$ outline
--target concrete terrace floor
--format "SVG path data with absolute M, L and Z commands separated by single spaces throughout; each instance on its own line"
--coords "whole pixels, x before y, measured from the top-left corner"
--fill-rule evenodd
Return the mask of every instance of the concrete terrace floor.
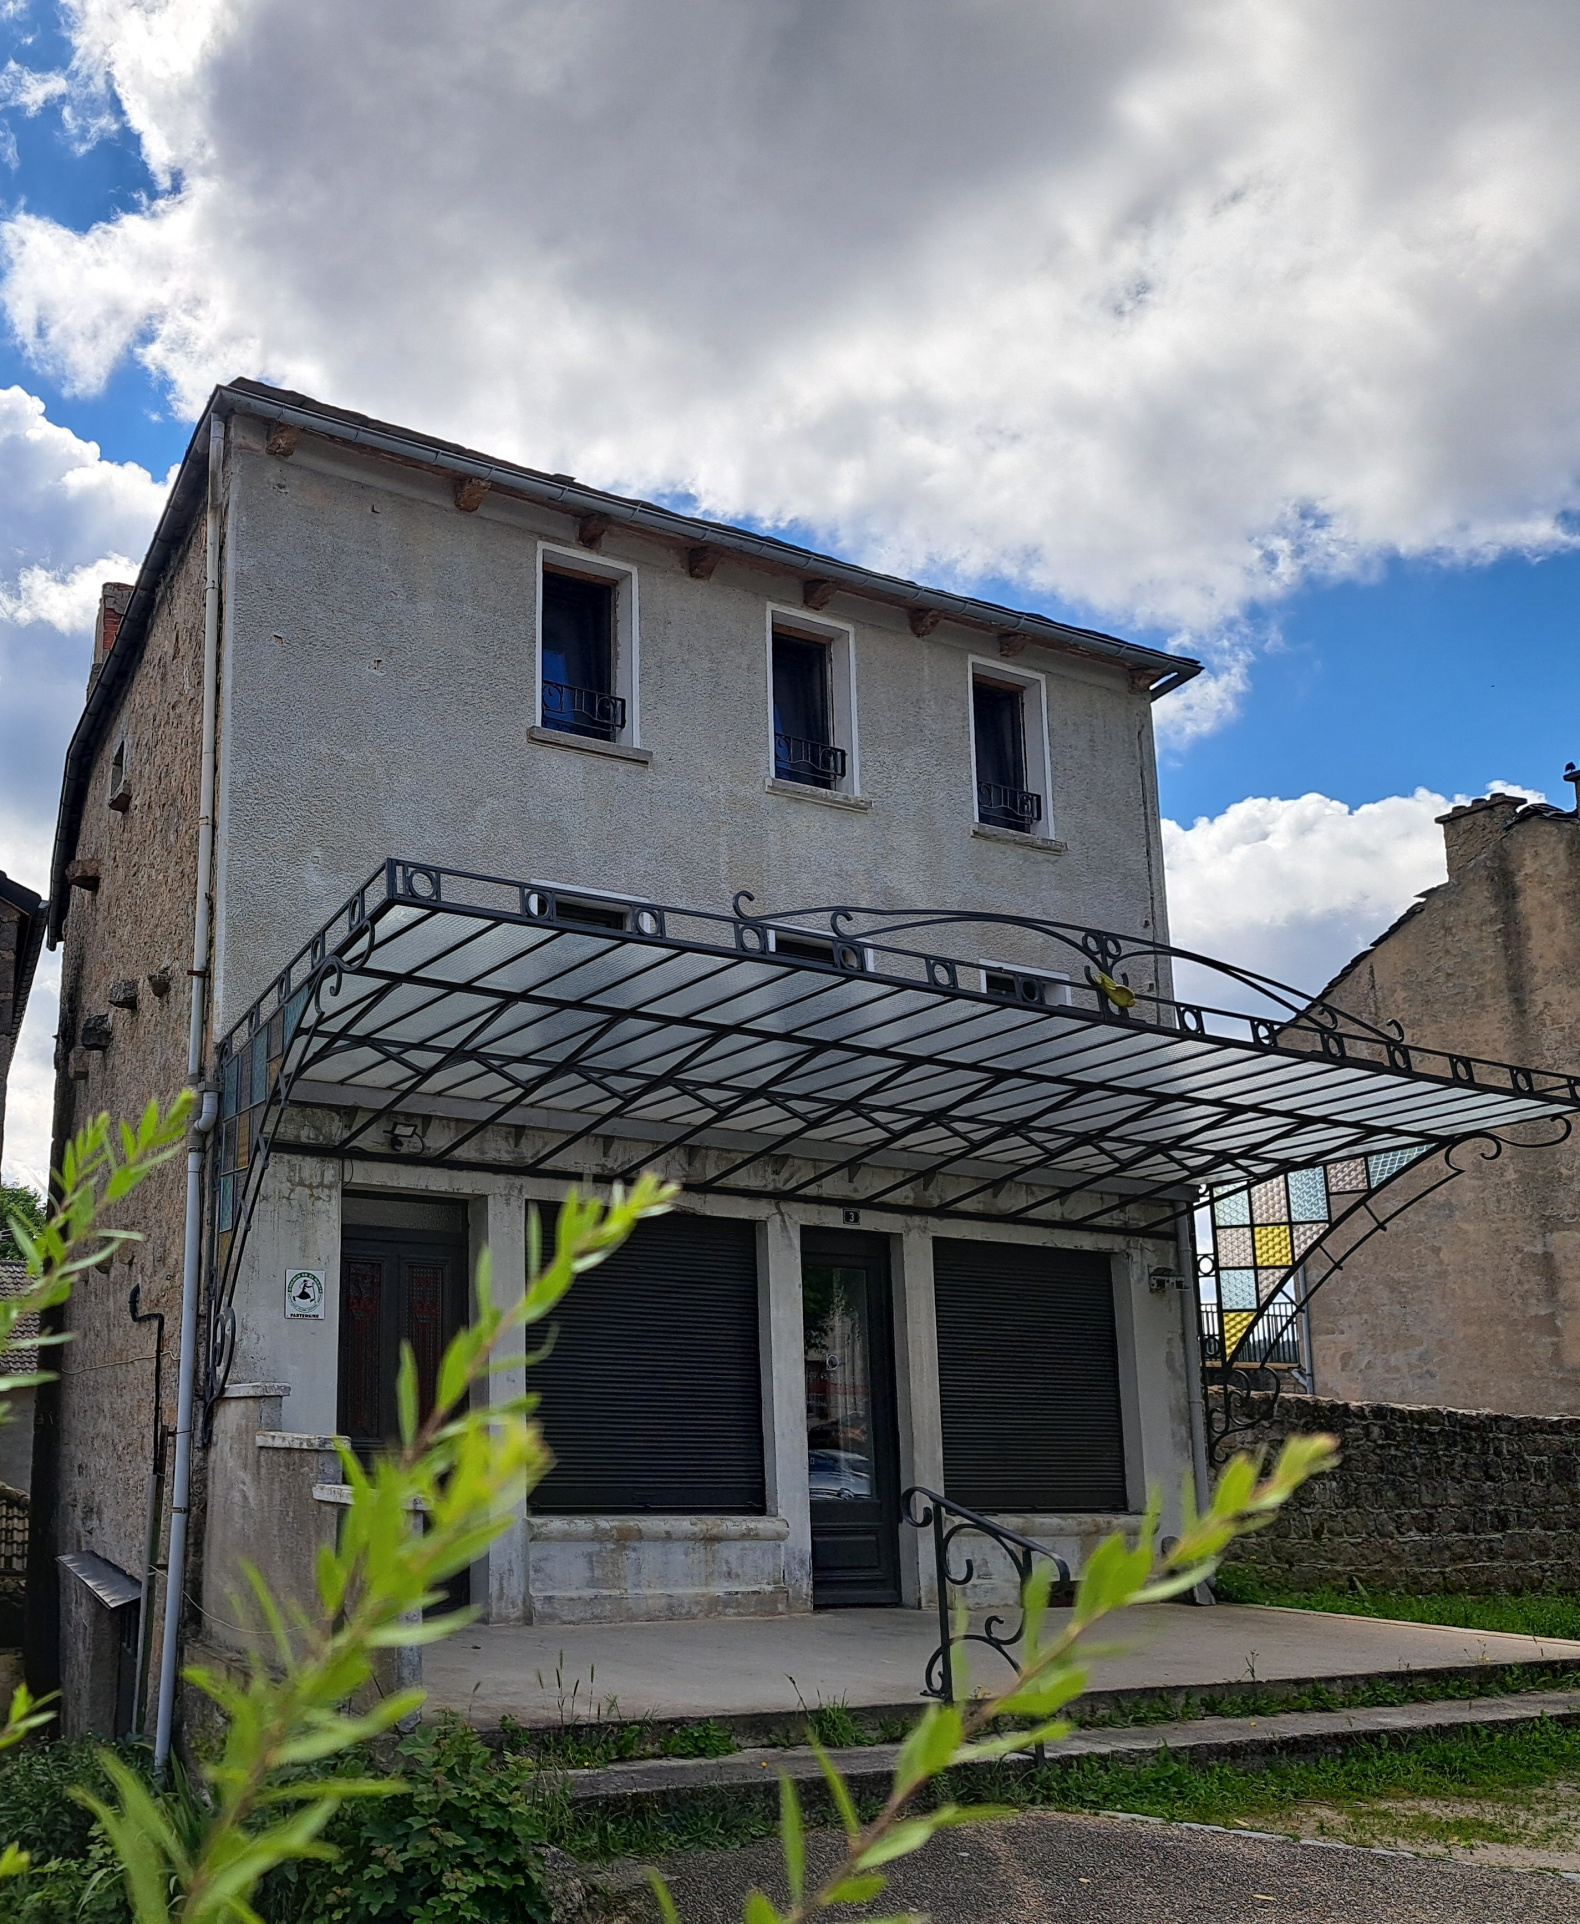
M 903 1609 L 845 1609 L 795 1616 L 613 1625 L 475 1626 L 423 1653 L 430 1712 L 452 1708 L 483 1729 L 505 1715 L 532 1726 L 613 1714 L 626 1718 L 679 1719 L 783 1713 L 836 1700 L 857 1707 L 916 1703 L 926 1662 L 939 1638 L 935 1614 Z M 1092 1689 L 1178 1688 L 1293 1679 L 1331 1679 L 1478 1665 L 1547 1662 L 1580 1664 L 1580 1642 L 1256 1606 L 1222 1605 L 1202 1608 L 1169 1604 L 1136 1609 L 1098 1632 L 1101 1643 L 1122 1648 L 1092 1661 Z M 1000 1657 L 979 1647 L 973 1660 L 980 1683 L 1009 1674 Z

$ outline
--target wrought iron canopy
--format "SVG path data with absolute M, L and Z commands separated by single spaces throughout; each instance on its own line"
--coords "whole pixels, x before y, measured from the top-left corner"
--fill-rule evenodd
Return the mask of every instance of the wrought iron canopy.
M 512 1169 L 548 1177 L 586 1177 L 588 1139 L 624 1143 L 616 1177 L 685 1146 L 708 1150 L 685 1175 L 690 1188 L 982 1219 L 1170 1227 L 1206 1182 L 1251 1181 L 1348 1156 L 1426 1149 L 1580 1110 L 1575 1078 L 1431 1051 L 1248 973 L 1150 941 L 1028 918 L 837 909 L 762 916 L 743 895 L 727 915 L 583 894 L 392 858 L 312 939 L 222 1043 L 221 1232 L 250 1212 L 249 1196 L 288 1109 L 307 1103 L 334 1119 L 311 1143 L 326 1153 Z M 1213 971 L 1249 1013 L 1173 1000 L 1169 971 L 1180 959 Z M 501 1123 L 525 1132 L 512 1160 L 487 1133 Z M 391 1142 L 396 1116 L 408 1126 L 404 1149 Z M 1009 953 L 1017 960 L 984 966 L 975 956 Z

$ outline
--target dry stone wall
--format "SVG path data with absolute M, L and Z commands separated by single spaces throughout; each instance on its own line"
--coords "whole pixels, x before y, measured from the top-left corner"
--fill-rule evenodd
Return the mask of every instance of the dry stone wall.
M 1341 1467 L 1305 1488 L 1274 1525 L 1239 1545 L 1232 1558 L 1278 1588 L 1305 1590 L 1358 1581 L 1369 1588 L 1472 1593 L 1521 1592 L 1544 1588 L 1580 1591 L 1580 1418 L 1531 1416 L 1285 1396 L 1275 1404 L 1262 1395 L 1260 1419 L 1243 1442 L 1274 1447 L 1285 1434 L 1328 1432 L 1340 1438 Z

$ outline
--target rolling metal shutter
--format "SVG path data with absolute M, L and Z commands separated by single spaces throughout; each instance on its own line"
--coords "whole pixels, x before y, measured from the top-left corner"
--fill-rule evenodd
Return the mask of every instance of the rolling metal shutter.
M 578 1279 L 553 1316 L 559 1333 L 549 1357 L 529 1371 L 528 1385 L 543 1397 L 539 1415 L 558 1463 L 530 1499 L 538 1512 L 580 1514 L 642 1513 L 762 1514 L 766 1507 L 755 1226 L 749 1222 L 673 1214 L 642 1224 L 622 1248 Z
M 1107 1255 L 989 1242 L 937 1239 L 933 1245 L 946 1496 L 980 1511 L 1014 1513 L 1124 1511 L 1127 1500 L 1110 1263 Z

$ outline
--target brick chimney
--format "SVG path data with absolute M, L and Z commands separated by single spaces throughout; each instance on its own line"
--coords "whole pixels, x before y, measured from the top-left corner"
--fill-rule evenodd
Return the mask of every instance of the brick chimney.
M 1499 793 L 1471 801 L 1436 819 L 1443 828 L 1448 872 L 1451 880 L 1486 851 L 1526 802 L 1523 796 Z
M 106 658 L 114 645 L 133 591 L 132 584 L 109 582 L 102 584 L 100 602 L 95 625 L 94 650 L 88 685 L 91 692 Z

